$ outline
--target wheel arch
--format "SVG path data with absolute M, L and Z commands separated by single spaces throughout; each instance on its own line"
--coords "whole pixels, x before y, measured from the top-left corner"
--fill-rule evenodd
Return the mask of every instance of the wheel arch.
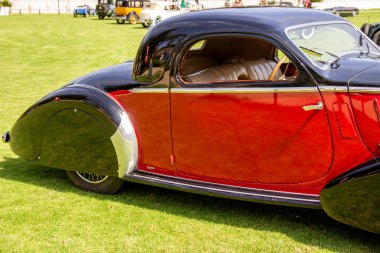
M 114 176 L 122 178 L 128 173 L 134 171 L 137 165 L 138 155 L 138 147 L 136 134 L 132 123 L 127 113 L 107 94 L 95 88 L 81 85 L 74 85 L 65 87 L 50 94 L 28 109 L 19 119 L 11 130 L 11 149 L 18 155 L 27 160 L 37 160 L 43 165 L 66 170 L 76 170 L 84 172 Z

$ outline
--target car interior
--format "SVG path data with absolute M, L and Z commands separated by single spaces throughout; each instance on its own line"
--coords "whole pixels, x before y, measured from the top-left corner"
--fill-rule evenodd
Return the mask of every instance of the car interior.
M 236 37 L 214 37 L 195 42 L 189 48 L 182 61 L 179 71 L 180 80 L 185 84 L 214 84 L 237 82 L 292 82 L 296 79 L 298 72 L 294 65 L 276 46 L 269 42 L 258 38 Z

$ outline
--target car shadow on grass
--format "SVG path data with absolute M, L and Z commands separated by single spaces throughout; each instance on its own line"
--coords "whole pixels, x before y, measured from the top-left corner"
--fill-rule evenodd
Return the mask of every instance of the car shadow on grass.
M 142 208 L 154 210 L 197 220 L 203 220 L 214 223 L 243 228 L 276 232 L 288 236 L 301 243 L 334 251 L 342 251 L 343 247 L 348 249 L 359 248 L 364 251 L 375 252 L 380 248 L 380 236 L 339 223 L 330 218 L 321 210 L 308 209 L 269 205 L 232 200 L 199 195 L 132 183 L 126 183 L 125 189 L 120 193 L 115 195 L 104 195 L 86 192 L 74 187 L 66 177 L 64 171 L 53 169 L 31 162 L 27 162 L 18 158 L 4 158 L 5 160 L 0 162 L 0 178 L 38 186 L 61 192 L 72 192 L 81 196 L 117 202 Z

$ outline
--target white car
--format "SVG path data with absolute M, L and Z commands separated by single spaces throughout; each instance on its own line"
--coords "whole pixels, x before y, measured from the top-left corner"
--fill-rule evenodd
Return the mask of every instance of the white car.
M 142 24 L 143 27 L 149 27 L 153 26 L 161 21 L 170 17 L 189 12 L 191 10 L 194 8 L 192 4 L 189 7 L 191 8 L 181 8 L 181 4 L 177 2 L 178 3 L 158 2 L 149 2 L 151 3 L 146 3 L 143 10 L 141 11 L 138 22 Z

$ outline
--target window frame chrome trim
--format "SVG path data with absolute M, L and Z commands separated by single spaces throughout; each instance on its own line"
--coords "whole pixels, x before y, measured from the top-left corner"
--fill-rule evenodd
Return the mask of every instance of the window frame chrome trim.
M 349 88 L 349 92 L 352 93 L 372 93 L 377 94 L 379 93 L 380 95 L 380 86 L 379 88 L 375 87 L 362 87 L 354 86 L 350 86 Z
M 169 88 L 132 88 L 134 89 L 129 90 L 133 93 L 169 93 Z

